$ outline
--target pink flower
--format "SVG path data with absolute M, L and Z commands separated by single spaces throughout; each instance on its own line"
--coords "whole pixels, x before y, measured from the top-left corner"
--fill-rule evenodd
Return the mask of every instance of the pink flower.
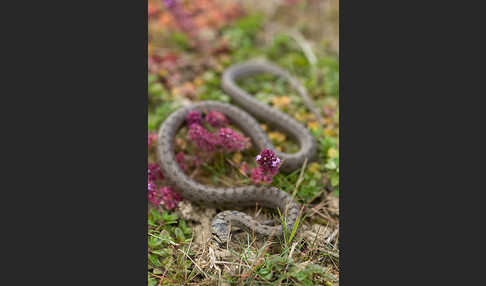
M 257 155 L 256 159 L 257 163 L 262 169 L 265 173 L 269 173 L 275 175 L 278 171 L 281 161 L 272 150 L 268 149 L 264 149 L 259 155 Z
M 254 183 L 263 183 L 268 184 L 272 182 L 274 177 L 278 172 L 279 167 L 281 163 L 281 161 L 272 150 L 268 149 L 264 149 L 259 155 L 257 155 L 256 159 L 258 166 L 252 170 L 251 176 Z
M 189 126 L 190 126 L 195 123 L 197 124 L 201 124 L 202 122 L 202 116 L 200 112 L 195 110 L 196 111 L 190 111 L 186 116 L 186 118 L 185 118 L 188 125 Z
M 184 153 L 182 152 L 178 152 L 176 156 L 176 160 L 181 168 L 181 170 L 182 168 L 185 172 L 187 168 L 187 164 L 186 166 L 185 161 Z
M 252 181 L 257 184 L 260 183 L 268 184 L 272 182 L 273 178 L 274 177 L 270 174 L 266 174 L 260 166 L 258 166 L 252 169 L 251 175 Z
M 211 152 L 215 150 L 217 143 L 216 139 L 213 134 L 206 130 L 205 128 L 198 124 L 195 123 L 191 125 L 188 132 L 188 135 L 189 139 L 193 141 L 198 147 L 205 151 Z
M 152 181 L 156 181 L 157 178 L 163 179 L 163 175 L 160 169 L 160 165 L 158 164 L 149 163 L 148 166 L 148 178 L 149 182 Z
M 148 200 L 153 204 L 157 206 L 162 202 L 162 196 L 160 192 L 161 191 L 157 189 L 155 184 L 154 183 L 149 181 L 148 184 Z
M 222 146 L 225 150 L 229 152 L 242 151 L 248 148 L 250 144 L 249 138 L 245 137 L 233 130 L 229 128 L 220 128 L 217 135 L 218 139 L 218 145 Z
M 223 127 L 227 125 L 228 123 L 228 121 L 225 115 L 220 112 L 216 111 L 211 111 L 206 115 L 205 120 L 208 124 L 215 128 L 219 127 Z
M 162 196 L 162 200 L 164 203 L 164 207 L 168 210 L 176 209 L 178 202 L 182 201 L 182 197 L 177 193 L 173 191 L 170 187 L 164 187 L 161 190 Z

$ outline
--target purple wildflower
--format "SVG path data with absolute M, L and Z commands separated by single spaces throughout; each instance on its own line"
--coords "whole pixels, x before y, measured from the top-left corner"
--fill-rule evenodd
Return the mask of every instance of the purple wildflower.
M 185 171 L 186 171 L 187 167 L 186 163 L 185 165 L 185 160 L 184 153 L 182 152 L 178 152 L 176 156 L 176 160 L 180 167 Z
M 149 181 L 148 184 L 148 191 L 150 192 L 155 190 L 156 186 L 152 181 Z
M 163 175 L 160 169 L 160 165 L 158 164 L 150 164 L 149 162 L 148 167 L 148 178 L 149 182 L 152 181 L 156 181 L 157 178 L 163 179 Z
M 260 154 L 256 156 L 256 160 L 258 165 L 257 167 L 253 169 L 251 174 L 253 182 L 258 183 L 267 183 L 267 184 L 272 182 L 273 178 L 278 172 L 281 161 L 272 150 L 268 149 L 264 149 Z
M 182 197 L 177 193 L 173 191 L 170 187 L 164 187 L 161 190 L 162 196 L 162 200 L 164 203 L 164 207 L 168 210 L 176 209 L 178 202 L 182 201 Z
M 278 157 L 277 157 L 275 161 L 272 162 L 272 167 L 278 167 L 281 161 Z
M 189 126 L 190 126 L 195 123 L 197 124 L 201 124 L 202 122 L 202 116 L 200 112 L 195 110 L 189 112 L 186 117 L 186 121 L 188 125 Z
M 198 36 L 199 30 L 197 26 L 194 22 L 191 16 L 184 8 L 180 0 L 163 0 L 164 3 L 168 11 L 171 13 L 179 27 L 185 32 L 190 35 L 193 41 L 199 42 Z
M 251 177 L 253 182 L 256 183 L 263 183 L 268 184 L 272 182 L 273 178 L 274 177 L 270 174 L 266 174 L 260 166 L 255 167 L 257 168 L 253 168 L 253 169 L 251 172 Z
M 206 151 L 210 152 L 215 150 L 216 144 L 217 143 L 216 139 L 213 134 L 206 130 L 205 128 L 198 124 L 192 124 L 189 128 L 188 135 L 189 139 L 193 141 L 200 148 L 205 151 Z
M 165 5 L 169 8 L 171 8 L 177 4 L 175 0 L 165 0 L 163 1 Z
M 149 181 L 148 184 L 148 200 L 153 204 L 157 206 L 162 202 L 162 198 L 160 192 L 161 191 L 157 189 L 155 184 L 154 183 Z
M 268 149 L 264 149 L 256 158 L 257 163 L 262 169 L 265 173 L 276 174 L 280 165 L 281 161 L 272 150 Z
M 218 132 L 218 144 L 224 148 L 225 150 L 229 152 L 242 151 L 249 147 L 250 141 L 249 143 L 249 139 L 245 137 L 233 130 L 229 128 L 220 128 Z
M 228 123 L 228 121 L 225 115 L 220 112 L 216 111 L 211 111 L 206 115 L 205 120 L 205 121 L 213 127 L 215 128 L 219 127 L 223 127 L 227 125 Z

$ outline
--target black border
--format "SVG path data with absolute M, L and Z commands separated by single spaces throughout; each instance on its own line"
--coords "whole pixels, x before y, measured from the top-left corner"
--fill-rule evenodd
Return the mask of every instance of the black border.
M 147 177 L 147 1 L 85 1 L 77 3 L 23 3 L 16 8 L 4 9 L 15 18 L 8 20 L 9 33 L 3 38 L 5 46 L 12 47 L 3 54 L 12 61 L 7 69 L 9 76 L 4 78 L 4 82 L 11 85 L 10 91 L 2 93 L 6 99 L 16 101 L 1 106 L 14 111 L 3 120 L 16 132 L 12 134 L 4 133 L 6 141 L 12 141 L 12 146 L 5 148 L 12 157 L 10 163 L 5 160 L 7 172 L 1 181 L 10 182 L 9 187 L 4 187 L 3 209 L 10 208 L 3 217 L 7 220 L 2 231 L 3 243 L 6 248 L 2 255 L 8 265 L 3 276 L 24 285 L 147 285 L 147 198 L 145 188 Z M 12 75 L 18 75 L 17 83 L 12 79 Z

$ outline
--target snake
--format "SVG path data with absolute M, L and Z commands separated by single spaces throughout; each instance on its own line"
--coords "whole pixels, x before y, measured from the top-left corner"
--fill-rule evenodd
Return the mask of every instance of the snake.
M 249 136 L 256 148 L 273 150 L 281 160 L 279 171 L 286 173 L 292 172 L 303 166 L 304 162 L 315 160 L 317 147 L 315 139 L 306 127 L 285 113 L 270 106 L 258 100 L 237 85 L 237 80 L 253 75 L 265 73 L 274 75 L 285 79 L 299 94 L 302 98 L 304 103 L 320 122 L 321 116 L 314 107 L 306 89 L 292 76 L 285 70 L 276 65 L 264 60 L 250 60 L 246 62 L 233 64 L 223 71 L 221 83 L 222 90 L 231 97 L 238 106 L 218 101 L 201 101 L 190 104 L 172 112 L 160 126 L 157 143 L 157 155 L 164 178 L 183 198 L 199 205 L 227 209 L 217 214 L 212 221 L 212 234 L 213 240 L 223 244 L 230 240 L 231 227 L 236 227 L 256 235 L 270 238 L 284 237 L 284 232 L 288 233 L 293 230 L 299 217 L 300 207 L 292 195 L 274 186 L 260 185 L 251 185 L 232 187 L 221 187 L 205 185 L 200 183 L 186 175 L 177 162 L 174 149 L 175 139 L 176 134 L 183 125 L 187 114 L 192 111 L 207 112 L 208 110 L 220 112 L 229 118 L 236 127 Z M 269 126 L 287 134 L 299 144 L 299 151 L 295 153 L 278 152 L 257 120 L 265 121 Z M 229 209 L 255 206 L 255 204 L 272 209 L 278 209 L 284 218 L 277 226 L 268 221 L 260 222 L 243 212 Z

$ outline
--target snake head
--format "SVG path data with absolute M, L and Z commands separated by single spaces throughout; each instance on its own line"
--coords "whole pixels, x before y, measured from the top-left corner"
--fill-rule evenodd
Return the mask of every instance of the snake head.
M 212 240 L 217 243 L 221 246 L 225 246 L 227 243 L 229 239 L 229 229 L 228 222 L 219 218 L 215 218 L 212 223 Z

